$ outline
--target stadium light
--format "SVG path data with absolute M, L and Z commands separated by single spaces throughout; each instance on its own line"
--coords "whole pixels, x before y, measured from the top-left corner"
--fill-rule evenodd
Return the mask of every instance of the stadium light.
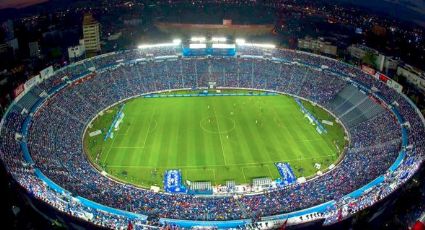
M 181 39 L 173 39 L 173 42 L 172 40 L 173 44 L 180 45 L 182 41 Z
M 249 44 L 244 44 L 247 45 L 256 47 L 265 48 L 273 48 L 277 47 L 273 44 L 268 44 L 256 43 L 253 43 Z
M 143 44 L 145 45 L 140 45 L 139 44 L 138 49 L 150 48 L 149 47 L 153 45 L 149 45 Z
M 238 45 L 242 45 L 246 43 L 245 39 L 239 38 L 235 40 L 236 44 Z
M 227 38 L 226 40 L 226 37 L 213 37 L 210 39 L 214 42 L 226 42 Z
M 138 49 L 155 48 L 160 47 L 167 47 L 176 46 L 181 44 L 181 39 L 175 39 L 171 42 L 173 43 L 167 43 L 151 44 L 143 44 L 138 46 Z
M 191 37 L 191 41 L 194 42 L 205 42 L 206 40 L 206 38 L 204 37 Z
M 252 47 L 264 48 L 268 48 L 272 49 L 277 47 L 273 44 L 259 43 L 240 43 L 237 45 L 241 46 Z
M 235 44 L 212 44 L 212 48 L 223 49 L 234 49 L 236 48 Z
M 237 38 L 236 40 L 235 38 L 235 43 L 239 46 L 247 46 L 251 47 L 268 48 L 274 48 L 277 46 L 273 44 L 261 43 L 250 43 L 246 42 L 246 40 L 241 38 Z
M 169 43 L 166 43 L 162 44 L 147 44 L 139 45 L 138 48 L 140 49 L 153 48 L 167 46 L 173 46 L 174 44 Z
M 199 44 L 197 43 L 193 44 L 194 43 L 190 44 L 189 43 L 189 48 L 192 49 L 205 49 L 207 47 L 206 44 L 201 44 L 203 43 Z

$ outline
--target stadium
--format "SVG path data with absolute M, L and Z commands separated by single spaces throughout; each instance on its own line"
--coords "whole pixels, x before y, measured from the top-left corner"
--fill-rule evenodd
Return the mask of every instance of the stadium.
M 169 43 L 140 45 L 138 49 L 102 54 L 58 69 L 48 68 L 15 90 L 18 95 L 1 121 L 1 158 L 9 173 L 30 198 L 72 219 L 77 219 L 93 227 L 124 229 L 130 224 L 137 229 L 159 228 L 169 226 L 177 228 L 239 228 L 268 229 L 282 226 L 301 226 L 311 223 L 321 226 L 332 226 L 377 203 L 394 193 L 415 174 L 422 164 L 425 150 L 425 120 L 413 102 L 398 90 L 397 84 L 383 74 L 370 75 L 357 68 L 337 60 L 309 53 L 278 48 L 270 44 L 254 43 L 239 39 L 197 37 L 183 41 L 176 39 Z

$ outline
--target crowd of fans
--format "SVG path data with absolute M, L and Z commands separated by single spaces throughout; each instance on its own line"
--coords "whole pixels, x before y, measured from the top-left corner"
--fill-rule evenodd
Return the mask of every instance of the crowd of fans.
M 61 194 L 49 188 L 34 173 L 34 169 L 38 169 L 51 180 L 73 194 L 115 208 L 145 215 L 155 223 L 161 218 L 196 220 L 226 220 L 249 219 L 257 221 L 263 217 L 300 210 L 332 200 L 340 201 L 328 216 L 330 222 L 341 207 L 348 204 L 342 197 L 384 174 L 387 181 L 376 189 L 354 201 L 347 201 L 350 205 L 355 204 L 350 213 L 368 205 L 388 194 L 386 183 L 396 184 L 394 188 L 404 181 L 394 172 L 387 171 L 403 148 L 401 126 L 406 127 L 408 143 L 414 150 L 409 150 L 405 162 L 411 158 L 416 165 L 422 162 L 425 146 L 421 138 L 425 133 L 424 124 L 414 106 L 403 96 L 390 89 L 383 84 L 355 68 L 334 60 L 294 51 L 275 49 L 266 51 L 259 48 L 240 48 L 240 57 L 181 58 L 177 56 L 175 48 L 169 48 L 125 51 L 93 58 L 63 68 L 33 89 L 47 92 L 61 84 L 67 84 L 65 88 L 47 98 L 39 97 L 46 102 L 33 114 L 27 137 L 22 132 L 22 123 L 29 114 L 22 112 L 18 103 L 14 105 L 7 115 L 1 128 L 1 139 L 0 148 L 1 158 L 14 178 L 33 196 L 47 202 L 61 211 L 87 219 L 99 225 L 116 228 L 135 221 L 86 207 L 70 198 L 70 194 Z M 195 197 L 190 195 L 157 193 L 116 182 L 99 174 L 90 164 L 83 153 L 82 136 L 85 128 L 93 117 L 108 106 L 125 99 L 154 91 L 187 88 L 207 87 L 209 81 L 215 81 L 219 87 L 252 88 L 274 90 L 300 96 L 323 106 L 332 112 L 332 99 L 349 84 L 344 77 L 337 77 L 335 73 L 363 83 L 367 86 L 376 88 L 388 103 L 394 105 L 403 120 L 401 125 L 398 118 L 387 108 L 372 118 L 350 125 L 347 130 L 351 139 L 344 157 L 337 167 L 321 176 L 310 180 L 256 195 L 213 197 Z M 25 162 L 20 142 L 27 143 L 34 164 Z M 277 61 L 252 55 L 264 55 L 264 53 L 287 61 Z M 403 163 L 401 170 L 415 172 Z M 166 60 L 157 60 L 155 56 L 171 56 Z M 87 73 L 87 77 L 76 79 L 83 73 Z
M 360 197 L 352 198 L 351 197 L 342 199 L 334 206 L 325 213 L 325 225 L 329 225 L 342 220 L 357 212 L 373 205 L 381 200 L 400 187 L 405 182 L 413 176 L 415 171 L 418 170 L 421 164 L 419 157 L 424 155 L 423 148 L 421 153 L 414 152 L 417 150 L 409 151 L 405 160 L 396 171 L 388 171 L 385 175 L 385 179 L 383 183 L 378 184 L 375 188 L 365 192 Z M 418 218 L 423 213 L 418 213 L 414 218 Z M 412 223 L 416 220 L 410 220 Z M 422 212 L 422 209 L 418 210 Z

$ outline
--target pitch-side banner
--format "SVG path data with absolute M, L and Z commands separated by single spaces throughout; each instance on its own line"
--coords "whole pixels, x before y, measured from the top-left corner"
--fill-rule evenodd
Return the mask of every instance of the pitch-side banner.
M 379 79 L 379 80 L 383 82 L 388 86 L 392 88 L 398 92 L 402 92 L 403 86 L 402 86 L 398 83 L 395 81 L 391 79 L 387 76 L 379 72 L 378 71 L 375 75 L 375 77 Z
M 24 89 L 24 84 L 20 84 L 19 86 L 15 88 L 13 92 L 14 94 L 14 98 L 18 97 L 24 90 L 25 88 Z
M 392 80 L 388 80 L 387 82 L 387 86 L 391 87 L 392 88 L 398 92 L 400 93 L 402 92 L 403 86 L 398 83 L 397 82 Z
M 361 67 L 364 72 L 373 76 L 376 74 L 376 70 L 368 66 L 364 65 L 361 66 Z
M 25 83 L 25 89 L 29 89 L 41 81 L 40 79 L 40 75 L 37 75 L 31 78 L 27 81 Z
M 387 83 L 388 80 L 390 80 L 390 78 L 383 74 L 379 72 L 378 71 L 375 75 L 375 77 L 385 83 Z
M 48 78 L 54 74 L 53 66 L 50 66 L 46 68 L 41 71 L 40 70 L 40 74 L 41 80 L 44 80 Z

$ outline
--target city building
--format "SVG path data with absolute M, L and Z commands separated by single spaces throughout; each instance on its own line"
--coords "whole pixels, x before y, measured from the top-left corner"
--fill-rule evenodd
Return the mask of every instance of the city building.
M 371 30 L 373 34 L 377 35 L 378 36 L 385 36 L 387 32 L 386 28 L 382 26 L 378 25 L 374 25 Z
M 78 45 L 70 47 L 68 47 L 68 56 L 70 61 L 79 60 L 79 58 L 84 56 L 86 49 L 85 51 L 84 39 L 81 39 Z
M 371 55 L 373 59 L 373 63 L 369 63 L 369 64 L 373 64 L 374 66 L 378 71 L 387 73 L 393 71 L 395 71 L 400 63 L 400 60 L 396 58 L 388 56 L 386 56 L 378 51 L 369 47 L 363 45 L 357 44 L 352 44 L 354 45 L 350 45 L 347 49 L 349 54 L 352 58 L 362 61 L 363 61 L 366 55 Z
M 30 42 L 28 43 L 29 51 L 29 56 L 35 58 L 39 58 L 40 56 L 40 50 L 39 43 L 36 41 L 32 42 Z
M 8 39 L 5 43 L 12 48 L 14 53 L 19 49 L 19 43 L 17 38 L 12 38 L 14 39 L 9 40 Z
M 140 18 L 133 18 L 129 19 L 124 19 L 123 21 L 124 25 L 129 26 L 137 26 L 142 24 L 143 22 L 144 21 Z
M 298 42 L 298 48 L 301 49 L 305 49 L 311 51 L 316 52 L 327 55 L 336 56 L 337 54 L 337 46 L 331 44 L 330 42 L 326 41 L 325 42 L 323 38 L 314 39 L 310 37 L 306 37 L 303 39 L 299 39 Z
M 421 90 L 425 92 L 425 72 L 419 69 L 414 67 L 407 64 L 402 65 L 398 66 L 397 71 L 397 75 L 405 77 L 407 81 L 408 82 L 416 87 Z
M 2 53 L 6 52 L 9 47 L 8 44 L 2 43 L 4 44 L 0 44 L 0 53 Z
M 5 40 L 11 40 L 15 37 L 14 32 L 14 25 L 12 20 L 8 20 L 4 22 L 3 21 L 2 26 L 3 31 L 5 34 Z
M 83 24 L 83 34 L 85 50 L 88 52 L 86 53 L 94 54 L 98 53 L 101 49 L 100 42 L 100 24 L 95 20 L 91 14 L 86 14 L 84 15 Z
M 12 47 L 11 47 L 6 43 L 0 43 L 0 72 L 6 68 L 14 58 L 14 52 Z
M 373 54 L 377 56 L 379 55 L 379 52 L 376 50 L 366 46 L 359 44 L 351 44 L 347 49 L 349 53 L 353 58 L 360 59 L 360 60 L 365 57 L 367 53 Z
M 401 62 L 400 59 L 392 57 L 387 56 L 383 56 L 385 57 L 383 65 L 383 69 L 380 71 L 382 71 L 388 74 L 388 72 L 394 72 L 396 71 L 398 67 Z
M 122 32 L 118 32 L 113 34 L 108 34 L 107 40 L 109 41 L 113 41 L 117 40 L 122 36 Z

